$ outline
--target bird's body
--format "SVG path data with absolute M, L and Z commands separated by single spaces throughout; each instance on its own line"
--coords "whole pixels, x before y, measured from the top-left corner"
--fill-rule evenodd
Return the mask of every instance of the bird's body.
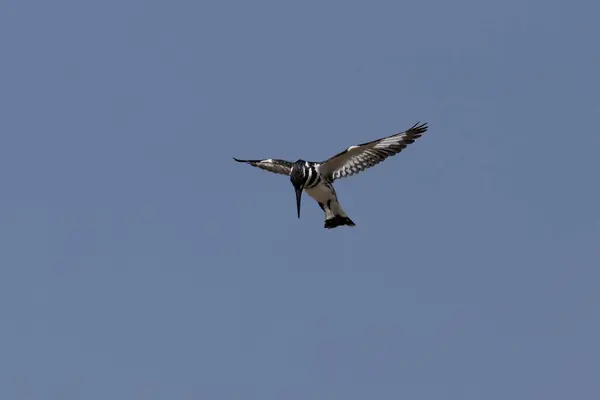
M 316 163 L 310 163 L 299 159 L 292 168 L 292 173 L 295 173 L 294 168 L 297 168 L 303 176 L 306 176 L 306 182 L 303 187 L 305 192 L 318 203 L 325 214 L 325 228 L 332 228 L 341 225 L 346 225 L 353 226 L 355 225 L 346 214 L 339 203 L 334 187 L 328 180 L 323 178 L 319 170 L 320 164 Z
M 334 228 L 341 225 L 355 226 L 354 222 L 346 215 L 339 202 L 333 184 L 334 180 L 353 175 L 365 170 L 398 153 L 420 136 L 427 130 L 427 124 L 415 125 L 404 132 L 363 144 L 352 146 L 323 162 L 312 162 L 301 160 L 293 162 L 277 159 L 251 160 L 241 160 L 234 158 L 237 162 L 244 162 L 256 167 L 272 172 L 290 176 L 291 181 L 296 191 L 298 217 L 300 217 L 300 201 L 303 190 L 320 205 L 325 214 L 325 228 Z

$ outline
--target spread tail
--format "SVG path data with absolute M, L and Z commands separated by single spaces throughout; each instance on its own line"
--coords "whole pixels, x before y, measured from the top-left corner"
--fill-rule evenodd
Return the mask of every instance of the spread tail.
M 337 199 L 328 202 L 326 206 L 322 207 L 325 213 L 325 222 L 324 227 L 327 229 L 331 229 L 340 226 L 344 225 L 351 226 L 355 226 L 355 224 L 347 215 L 337 200 Z
M 343 225 L 351 226 L 355 226 L 355 224 L 349 217 L 340 215 L 336 215 L 329 219 L 326 219 L 325 222 L 324 226 L 326 229 L 330 229 Z

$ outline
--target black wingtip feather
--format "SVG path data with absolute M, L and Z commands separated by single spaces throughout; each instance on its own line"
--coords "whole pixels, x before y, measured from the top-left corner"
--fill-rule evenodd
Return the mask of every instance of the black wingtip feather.
M 418 122 L 413 125 L 412 127 L 407 130 L 408 133 L 415 134 L 420 134 L 418 135 L 425 133 L 428 129 L 428 124 L 429 123 L 425 122 L 421 124 L 419 120 Z

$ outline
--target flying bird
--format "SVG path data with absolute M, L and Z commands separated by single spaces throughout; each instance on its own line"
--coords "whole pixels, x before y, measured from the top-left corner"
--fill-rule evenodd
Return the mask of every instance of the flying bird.
M 369 142 L 349 147 L 345 150 L 322 162 L 311 162 L 300 159 L 294 162 L 279 159 L 245 160 L 234 158 L 235 161 L 245 163 L 271 172 L 289 176 L 296 193 L 297 211 L 300 219 L 301 197 L 303 190 L 317 202 L 325 214 L 324 228 L 331 229 L 342 225 L 355 226 L 354 222 L 350 219 L 341 206 L 332 183 L 336 180 L 354 175 L 378 164 L 386 159 L 399 153 L 428 130 L 427 122 L 422 124 L 417 123 L 410 128 L 403 132 Z

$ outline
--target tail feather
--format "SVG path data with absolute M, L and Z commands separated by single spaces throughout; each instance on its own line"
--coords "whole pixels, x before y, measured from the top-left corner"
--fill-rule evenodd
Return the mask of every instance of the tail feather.
M 327 204 L 323 208 L 325 212 L 325 220 L 324 227 L 327 229 L 331 229 L 340 226 L 344 225 L 351 226 L 355 226 L 355 223 L 350 219 L 341 206 L 337 200 L 337 198 L 327 201 Z
M 335 215 L 334 217 L 329 219 L 325 220 L 324 228 L 329 229 L 344 225 L 351 226 L 355 226 L 355 224 L 349 217 L 340 215 Z

